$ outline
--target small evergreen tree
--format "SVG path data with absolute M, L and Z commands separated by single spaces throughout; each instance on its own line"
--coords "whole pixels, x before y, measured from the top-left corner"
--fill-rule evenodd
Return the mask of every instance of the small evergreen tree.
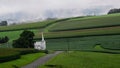
M 34 33 L 30 31 L 25 31 L 27 30 L 23 31 L 20 35 L 20 37 L 16 40 L 13 41 L 13 47 L 18 48 L 33 48 L 34 47 L 34 43 L 33 36 L 34 38 Z

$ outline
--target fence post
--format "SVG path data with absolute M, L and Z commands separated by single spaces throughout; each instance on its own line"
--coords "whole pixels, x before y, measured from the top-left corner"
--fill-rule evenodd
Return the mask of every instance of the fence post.
M 69 52 L 70 46 L 69 42 L 70 42 L 68 37 L 67 39 L 67 52 Z

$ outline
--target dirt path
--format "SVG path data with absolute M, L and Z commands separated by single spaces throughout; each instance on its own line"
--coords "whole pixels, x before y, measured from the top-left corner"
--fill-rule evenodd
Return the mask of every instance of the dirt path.
M 39 66 L 46 63 L 46 62 L 55 56 L 60 53 L 62 53 L 62 51 L 56 51 L 55 53 L 51 54 L 47 54 L 47 55 L 42 57 L 31 63 L 27 65 L 22 67 L 23 68 L 38 68 L 38 66 Z

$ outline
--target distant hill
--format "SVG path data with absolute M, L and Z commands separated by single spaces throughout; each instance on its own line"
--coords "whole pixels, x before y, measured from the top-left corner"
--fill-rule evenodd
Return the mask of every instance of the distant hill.
M 0 26 L 0 31 L 2 32 L 1 35 L 2 33 L 4 37 L 4 32 L 6 36 L 7 31 L 11 32 L 13 34 L 15 31 L 16 33 L 16 34 L 21 32 L 22 31 L 18 32 L 20 30 L 25 30 L 25 29 L 29 30 L 33 30 L 35 34 L 35 38 L 40 38 L 40 29 L 42 29 L 41 32 L 44 32 L 45 37 L 48 38 L 54 38 L 67 37 L 71 37 L 86 36 L 102 35 L 119 35 L 120 33 L 120 14 L 113 14 L 109 15 L 95 16 L 76 17 L 70 18 L 61 19 L 53 20 L 49 20 L 41 22 L 31 23 L 17 25 L 9 26 Z M 14 38 L 16 37 L 14 37 L 10 35 L 9 37 Z M 15 36 L 18 37 L 18 36 L 19 35 Z M 8 33 L 7 35 L 9 35 Z

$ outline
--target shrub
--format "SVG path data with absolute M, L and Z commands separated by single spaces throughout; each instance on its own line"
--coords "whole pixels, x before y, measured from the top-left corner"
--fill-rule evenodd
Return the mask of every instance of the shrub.
M 0 64 L 1 62 L 10 61 L 11 60 L 20 58 L 20 52 L 12 50 L 13 49 L 0 49 Z

